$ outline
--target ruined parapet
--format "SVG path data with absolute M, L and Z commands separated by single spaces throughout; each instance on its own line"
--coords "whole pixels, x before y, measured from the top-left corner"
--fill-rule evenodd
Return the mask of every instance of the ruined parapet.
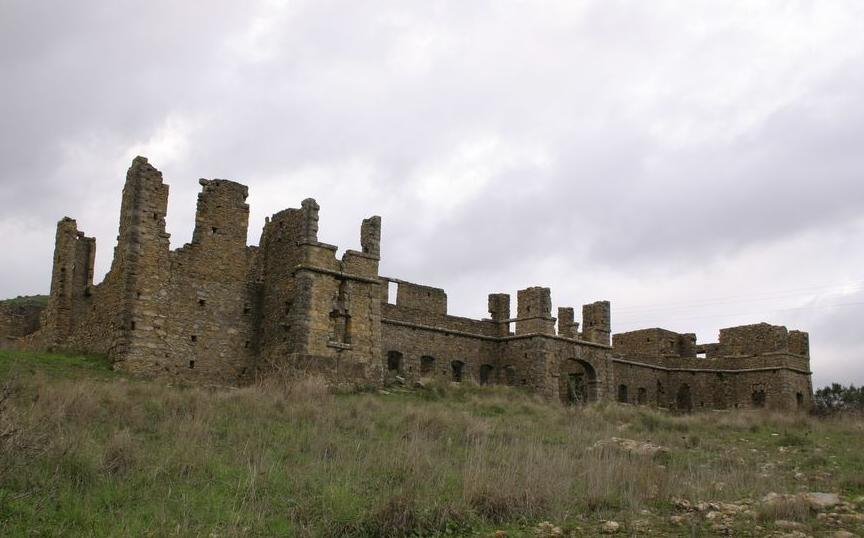
M 517 292 L 517 309 L 516 334 L 555 334 L 555 319 L 551 315 L 551 292 L 549 288 L 543 287 L 531 287 Z
M 696 349 L 697 357 L 701 356 L 704 358 L 712 359 L 717 357 L 719 352 L 719 343 L 707 343 L 703 344 L 697 344 Z
M 748 356 L 755 356 L 767 353 L 778 353 L 789 352 L 789 335 L 787 327 L 771 325 L 767 323 L 756 324 L 720 329 L 718 355 L 725 357 Z
M 202 178 L 198 181 L 202 187 L 202 191 L 198 196 L 195 226 L 192 239 L 192 244 L 203 244 L 216 242 L 222 245 L 239 244 L 245 248 L 248 226 L 249 205 L 245 202 L 248 196 L 248 187 L 233 181 L 221 179 L 210 180 Z
M 674 353 L 675 356 L 685 358 L 695 358 L 697 355 L 697 337 L 695 333 L 687 333 L 678 335 L 676 346 Z
M 599 301 L 583 306 L 583 339 L 587 341 L 605 345 L 610 345 L 611 326 L 611 307 L 609 301 Z
M 806 357 L 809 359 L 810 355 L 809 348 L 809 335 L 807 332 L 795 330 L 791 330 L 788 334 L 789 338 L 789 352 L 798 355 Z
M 497 336 L 509 336 L 510 304 L 511 299 L 509 294 L 498 293 L 498 294 L 488 294 L 488 311 L 492 320 L 497 323 Z
M 579 335 L 579 323 L 575 321 L 575 315 L 573 307 L 558 307 L 558 335 L 563 337 L 576 339 Z
M 342 260 L 342 270 L 349 273 L 371 278 L 377 278 L 379 269 L 380 255 L 381 219 L 378 215 L 363 219 L 361 226 L 360 235 L 361 251 L 348 249 L 344 254 Z M 387 289 L 385 284 L 383 293 L 387 293 Z
M 402 281 L 398 281 L 396 304 L 398 307 L 409 308 L 427 312 L 442 316 L 447 315 L 447 297 L 446 292 L 442 289 Z
M 690 333 L 681 334 L 669 330 L 658 328 L 650 328 L 616 334 L 612 337 L 613 352 L 625 358 L 653 359 L 674 358 L 695 358 L 697 354 L 696 334 Z

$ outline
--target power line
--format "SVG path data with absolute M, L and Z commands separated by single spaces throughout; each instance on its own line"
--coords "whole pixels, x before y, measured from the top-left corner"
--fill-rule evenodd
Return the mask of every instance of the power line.
M 824 308 L 828 308 L 854 306 L 864 305 L 864 302 L 852 302 L 848 303 L 840 303 L 824 305 L 812 305 L 800 307 L 795 307 L 776 309 L 769 311 L 742 313 L 733 313 L 697 316 L 693 316 L 677 318 L 663 318 L 663 322 L 680 321 L 689 321 L 701 319 L 721 318 L 730 317 L 764 316 L 773 314 L 777 312 L 807 310 L 812 310 Z M 638 321 L 636 318 L 628 320 L 626 319 L 622 321 L 632 323 Z M 656 325 L 655 323 L 639 322 L 645 325 Z
M 644 305 L 615 309 L 619 313 L 639 313 L 687 307 L 696 307 L 755 302 L 804 296 L 821 295 L 832 295 L 852 293 L 864 291 L 864 281 L 854 281 L 843 284 L 836 284 L 828 286 L 820 286 L 790 290 L 758 293 L 745 295 L 718 297 L 695 302 L 685 301 L 662 304 Z M 822 289 L 822 293 L 816 293 Z

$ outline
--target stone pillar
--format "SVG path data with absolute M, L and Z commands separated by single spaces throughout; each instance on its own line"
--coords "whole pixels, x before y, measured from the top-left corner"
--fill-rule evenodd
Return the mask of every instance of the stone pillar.
M 551 315 L 551 293 L 549 288 L 541 287 L 531 287 L 517 292 L 517 309 L 516 334 L 555 334 L 555 319 Z
M 583 339 L 587 341 L 605 345 L 610 345 L 611 326 L 611 309 L 609 301 L 599 301 L 594 303 L 583 306 Z
M 488 294 L 488 310 L 493 321 L 497 322 L 497 335 L 503 337 L 509 335 L 509 328 L 510 310 L 510 294 Z
M 371 256 L 380 257 L 381 222 L 381 216 L 373 216 L 362 221 L 361 230 L 361 249 L 363 253 Z

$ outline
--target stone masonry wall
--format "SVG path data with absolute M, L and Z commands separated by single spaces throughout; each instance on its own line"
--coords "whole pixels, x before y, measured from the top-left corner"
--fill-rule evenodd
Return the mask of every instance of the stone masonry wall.
M 318 241 L 319 206 L 312 198 L 267 218 L 258 246 L 246 246 L 248 223 L 247 187 L 229 180 L 202 180 L 191 243 L 171 252 L 165 224 L 169 189 L 159 172 L 144 157 L 136 157 L 129 168 L 123 190 L 118 238 L 110 271 L 99 285 L 92 285 L 96 241 L 78 230 L 76 221 L 65 217 L 58 223 L 49 302 L 36 328 L 34 312 L 8 312 L 0 307 L 0 337 L 26 348 L 71 350 L 107 354 L 118 368 L 137 374 L 174 378 L 197 383 L 242 384 L 277 371 L 322 374 L 333 384 L 376 385 L 392 382 L 412 383 L 428 377 L 521 387 L 568 405 L 607 399 L 683 410 L 755 407 L 790 409 L 810 406 L 809 335 L 764 323 L 721 330 L 718 343 L 697 345 L 695 334 L 681 334 L 657 328 L 611 336 L 611 306 L 604 300 L 582 306 L 582 332 L 572 307 L 558 307 L 557 330 L 549 288 L 535 286 L 517 291 L 517 316 L 512 318 L 509 294 L 488 295 L 489 319 L 478 320 L 449 315 L 444 290 L 379 276 L 381 219 L 375 216 L 362 220 L 359 236 L 360 247 L 336 258 L 337 247 Z M 398 284 L 395 304 L 388 303 L 388 284 Z

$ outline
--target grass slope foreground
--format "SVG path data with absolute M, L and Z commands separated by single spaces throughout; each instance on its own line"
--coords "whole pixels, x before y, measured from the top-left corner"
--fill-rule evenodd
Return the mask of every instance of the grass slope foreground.
M 599 534 L 630 536 L 864 536 L 864 420 L 850 416 L 815 419 L 807 416 L 741 412 L 671 416 L 651 409 L 609 404 L 576 409 L 553 406 L 515 389 L 433 384 L 423 389 L 332 395 L 319 379 L 292 381 L 273 379 L 242 389 L 183 387 L 125 378 L 97 358 L 0 352 L 0 536 L 595 536 Z

